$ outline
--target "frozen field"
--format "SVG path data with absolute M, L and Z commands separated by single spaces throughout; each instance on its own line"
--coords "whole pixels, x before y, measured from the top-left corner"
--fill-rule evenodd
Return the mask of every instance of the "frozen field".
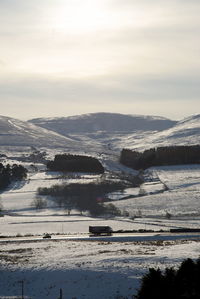
M 182 260 L 188 257 L 199 258 L 200 244 L 198 241 L 133 242 L 114 243 L 110 242 L 92 241 L 88 242 L 72 241 L 61 241 L 57 242 L 48 241 L 44 242 L 20 243 L 13 243 L 1 244 L 0 255 L 1 262 L 0 277 L 0 296 L 21 295 L 21 286 L 19 281 L 24 280 L 24 289 L 25 295 L 28 295 L 35 299 L 48 298 L 53 299 L 59 297 L 59 289 L 62 288 L 64 298 L 110 299 L 123 298 L 122 295 L 129 299 L 134 294 L 139 286 L 141 276 L 150 267 L 159 267 L 162 269 L 167 266 L 174 266 L 179 265 Z
M 70 236 L 88 236 L 88 225 L 110 225 L 114 230 L 149 229 L 155 230 L 186 227 L 195 228 L 200 228 L 200 166 L 196 165 L 159 167 L 149 169 L 145 175 L 146 180 L 142 187 L 143 196 L 138 197 L 139 189 L 127 189 L 123 194 L 131 198 L 124 200 L 117 200 L 113 203 L 123 211 L 127 211 L 137 218 L 119 217 L 114 219 L 94 218 L 84 215 L 80 215 L 74 210 L 69 217 L 66 211 L 54 207 L 53 201 L 49 200 L 47 210 L 36 211 L 31 205 L 38 187 L 47 187 L 67 180 L 58 173 L 47 173 L 40 167 L 40 172 L 32 173 L 26 181 L 12 185 L 10 189 L 1 194 L 1 201 L 7 214 L 0 218 L 0 236 L 32 235 L 40 236 L 40 241 L 19 242 L 20 237 L 16 238 L 16 242 L 1 242 L 6 239 L 0 238 L 0 296 L 9 296 L 20 295 L 21 286 L 19 281 L 23 280 L 25 295 L 30 296 L 35 299 L 53 299 L 59 297 L 59 288 L 63 289 L 63 298 L 108 299 L 118 299 L 122 296 L 131 297 L 139 286 L 141 277 L 149 267 L 158 267 L 162 269 L 167 266 L 177 266 L 186 257 L 198 258 L 200 250 L 199 236 L 189 240 L 159 241 L 114 241 L 110 240 L 98 241 L 94 239 L 85 241 L 61 240 L 53 240 L 55 234 L 66 234 Z M 41 235 L 47 232 L 52 233 L 52 240 L 42 240 Z M 83 180 L 88 182 L 94 180 L 94 176 L 86 176 Z M 172 215 L 171 219 L 166 219 L 166 211 Z M 74 182 L 77 178 L 68 178 Z
M 121 209 L 125 209 L 131 213 L 137 215 L 138 211 L 144 216 L 161 217 L 165 216 L 166 212 L 170 213 L 172 216 L 185 216 L 189 217 L 200 216 L 200 165 L 184 165 L 179 166 L 157 167 L 148 169 L 146 174 L 148 179 L 141 187 L 144 196 L 131 198 L 126 200 L 122 200 L 115 202 L 115 205 Z M 164 191 L 165 187 L 168 190 Z
M 152 169 L 154 174 L 155 173 L 156 173 L 162 182 L 166 184 L 171 191 L 180 191 L 184 193 L 186 191 L 196 192 L 200 192 L 200 165 L 181 165 L 179 166 L 172 166 L 156 167 Z
M 0 233 L 5 235 L 30 234 L 42 234 L 46 232 L 53 233 L 65 233 L 69 234 L 84 233 L 88 233 L 88 226 L 96 224 L 99 225 L 104 224 L 112 226 L 114 230 L 125 229 L 123 230 L 138 229 L 154 229 L 154 230 L 185 227 L 200 228 L 200 185 L 199 181 L 200 165 L 190 165 L 186 166 L 159 167 L 148 169 L 146 176 L 148 179 L 141 187 L 146 195 L 138 197 L 139 188 L 128 188 L 122 195 L 132 197 L 126 200 L 113 201 L 115 205 L 120 208 L 122 212 L 128 211 L 131 216 L 137 216 L 134 220 L 129 218 L 107 219 L 102 218 L 94 219 L 86 215 L 82 216 L 78 215 L 76 211 L 72 211 L 69 217 L 66 211 L 56 208 L 53 200 L 48 200 L 48 209 L 37 212 L 32 206 L 36 193 L 38 187 L 48 187 L 54 184 L 59 184 L 66 182 L 66 178 L 61 177 L 61 173 L 40 171 L 37 173 L 32 173 L 28 179 L 21 183 L 13 184 L 12 187 L 1 195 L 3 205 L 8 215 L 0 218 Z M 94 180 L 98 176 L 92 176 L 86 175 L 81 178 L 72 177 L 68 177 L 67 182 L 73 182 L 79 181 L 88 182 Z M 163 189 L 163 185 L 167 186 L 168 190 L 161 193 L 156 192 Z M 165 219 L 166 211 L 172 215 L 171 219 Z
M 1 194 L 1 201 L 5 210 L 9 212 L 14 212 L 20 214 L 31 210 L 32 201 L 33 201 L 36 195 L 38 187 L 49 187 L 53 185 L 66 183 L 78 182 L 82 183 L 87 182 L 92 182 L 99 177 L 96 175 L 83 175 L 79 177 L 75 175 L 71 175 L 67 177 L 63 176 L 60 172 L 46 172 L 45 170 L 41 170 L 35 173 L 30 173 L 28 178 L 24 181 L 13 183 L 9 188 L 9 189 Z M 54 206 L 54 202 L 49 200 L 48 203 L 48 207 Z

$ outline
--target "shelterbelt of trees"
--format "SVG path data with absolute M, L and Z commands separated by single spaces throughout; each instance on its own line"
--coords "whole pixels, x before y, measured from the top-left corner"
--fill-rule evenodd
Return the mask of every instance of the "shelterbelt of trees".
M 2 190 L 8 187 L 10 183 L 17 180 L 21 180 L 26 178 L 28 170 L 21 165 L 14 164 L 12 165 L 8 164 L 4 166 L 1 162 L 0 165 L 0 190 Z
M 140 152 L 127 149 L 122 149 L 120 157 L 120 162 L 125 165 L 132 168 L 137 170 L 140 169 L 144 169 L 148 168 L 152 166 L 175 165 L 186 164 L 200 164 L 200 145 L 193 145 L 191 146 L 175 146 L 163 147 L 153 148 L 143 151 L 145 152 Z
M 112 204 L 104 206 L 104 201 L 108 201 L 107 194 L 118 190 L 123 190 L 131 185 L 130 183 L 119 181 L 108 181 L 104 180 L 98 181 L 94 182 L 88 183 L 75 183 L 59 185 L 55 185 L 51 187 L 47 188 L 37 188 L 38 195 L 43 196 L 52 196 L 60 207 L 64 207 L 65 209 L 74 208 L 82 212 L 85 211 L 89 211 L 91 215 L 99 215 L 109 213 L 115 215 L 119 215 L 120 211 Z
M 99 161 L 99 160 L 93 157 L 89 156 L 80 155 L 64 154 L 58 154 L 60 155 L 56 155 L 53 161 L 49 161 L 47 164 L 47 169 L 54 171 L 75 172 L 84 172 L 97 173 L 99 174 L 104 173 L 104 169 L 102 165 Z

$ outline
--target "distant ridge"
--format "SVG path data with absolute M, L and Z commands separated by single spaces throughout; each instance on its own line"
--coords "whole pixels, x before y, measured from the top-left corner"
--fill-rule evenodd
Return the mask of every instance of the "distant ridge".
M 108 133 L 120 132 L 123 133 L 139 131 L 161 131 L 170 128 L 176 124 L 177 122 L 166 118 L 154 116 L 130 115 L 121 114 L 115 113 L 109 113 L 102 112 L 98 113 L 95 113 L 79 115 L 75 116 L 55 118 L 37 118 L 28 121 L 36 125 L 53 131 L 63 135 L 73 134 L 88 133 L 95 133 L 98 131 L 102 131 Z
M 5 116 L 0 116 L 0 146 L 28 146 L 52 148 L 62 148 L 62 151 L 73 153 L 76 152 L 90 154 L 101 155 L 105 153 L 109 155 L 116 151 L 118 152 L 124 148 L 134 149 L 142 151 L 148 148 L 173 145 L 189 145 L 200 144 L 200 114 L 193 115 L 180 121 L 173 121 L 166 118 L 154 116 L 128 115 L 113 113 L 94 113 L 68 117 L 44 118 L 39 118 L 28 121 L 28 122 Z

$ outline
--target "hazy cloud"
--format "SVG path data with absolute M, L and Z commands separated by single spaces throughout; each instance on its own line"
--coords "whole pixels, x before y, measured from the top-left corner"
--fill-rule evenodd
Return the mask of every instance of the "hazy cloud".
M 135 99 L 147 102 L 150 102 L 152 99 L 163 102 L 170 99 L 177 101 L 177 104 L 184 100 L 196 100 L 199 98 L 200 90 L 200 75 L 194 76 L 181 74 L 174 76 L 148 76 L 134 77 L 129 74 L 124 74 L 122 75 L 115 75 L 96 77 L 88 79 L 63 79 L 61 78 L 57 80 L 47 77 L 20 78 L 11 80 L 5 80 L 1 79 L 0 88 L 0 96 L 3 98 L 16 97 L 24 99 L 28 102 L 34 100 L 39 99 L 55 101 L 57 105 L 63 101 L 69 104 L 72 99 L 82 103 L 83 100 L 86 101 L 100 100 L 121 101 L 123 105 L 129 103 Z
M 0 0 L 0 9 L 1 24 L 0 31 L 1 54 L 0 65 L 0 93 L 1 113 L 9 115 L 10 110 L 8 103 L 16 104 L 16 116 L 22 117 L 31 113 L 46 116 L 56 113 L 62 115 L 64 106 L 68 107 L 68 114 L 75 114 L 88 111 L 92 112 L 101 110 L 118 112 L 149 113 L 154 109 L 163 115 L 166 108 L 166 115 L 187 115 L 193 108 L 195 113 L 199 108 L 200 86 L 199 82 L 200 68 L 199 54 L 200 48 L 199 33 L 200 27 L 199 10 L 200 2 L 193 0 L 189 1 L 183 0 L 143 0 L 139 1 L 131 0 L 87 0 L 83 1 L 79 0 L 28 0 Z M 195 102 L 195 106 L 188 109 L 190 101 Z M 169 107 L 169 102 L 175 103 Z M 45 110 L 45 105 L 50 108 Z

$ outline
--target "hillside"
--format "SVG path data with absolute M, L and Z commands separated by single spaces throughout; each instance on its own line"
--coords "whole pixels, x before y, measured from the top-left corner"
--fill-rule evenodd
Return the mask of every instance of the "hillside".
M 184 119 L 179 122 L 173 127 L 160 133 L 154 135 L 153 141 L 156 143 L 164 143 L 174 145 L 178 145 L 185 144 L 183 145 L 190 144 L 196 144 L 200 142 L 200 113 L 199 115 L 195 115 Z
M 142 150 L 153 147 L 175 145 L 188 145 L 200 143 L 200 115 L 194 115 L 177 122 L 165 118 L 149 116 L 126 115 L 109 113 L 94 113 L 70 117 L 58 118 L 40 118 L 31 120 L 27 122 L 4 116 L 0 116 L 0 146 L 30 146 L 52 148 L 61 148 L 65 147 L 67 151 L 74 152 L 97 153 L 105 153 L 110 155 L 115 151 L 119 151 L 123 148 Z
M 59 118 L 39 118 L 30 120 L 29 122 L 41 127 L 51 130 L 60 134 L 81 142 L 83 144 L 90 144 L 92 148 L 99 147 L 97 148 L 103 147 L 103 152 L 119 150 L 124 147 L 124 145 L 129 144 L 129 134 L 131 140 L 139 140 L 149 136 L 149 132 L 151 133 L 161 131 L 170 128 L 178 122 L 156 116 L 125 115 L 114 113 L 91 113 L 93 114 L 88 114 Z
M 132 149 L 144 150 L 145 149 L 154 147 L 176 145 L 194 145 L 200 143 L 200 114 L 197 114 L 184 119 L 178 122 L 172 127 L 163 131 L 150 134 L 141 134 L 138 137 L 135 133 L 125 137 L 122 137 L 121 141 L 119 142 L 119 146 L 123 146 Z
M 48 130 L 34 125 L 34 124 L 16 119 L 4 116 L 0 116 L 0 146 L 40 146 L 38 147 L 44 146 L 52 148 L 53 147 L 55 148 L 60 147 L 67 146 L 75 148 L 75 147 L 80 146 L 78 142 L 66 137 L 62 136 L 57 133 Z
M 49 129 L 63 135 L 71 134 L 88 133 L 95 133 L 99 131 L 107 133 L 124 133 L 138 131 L 160 131 L 172 127 L 176 122 L 166 118 L 151 116 L 130 115 L 126 115 L 114 113 L 94 113 L 90 114 L 87 114 L 75 116 L 59 118 L 39 118 L 28 121 L 43 128 Z

